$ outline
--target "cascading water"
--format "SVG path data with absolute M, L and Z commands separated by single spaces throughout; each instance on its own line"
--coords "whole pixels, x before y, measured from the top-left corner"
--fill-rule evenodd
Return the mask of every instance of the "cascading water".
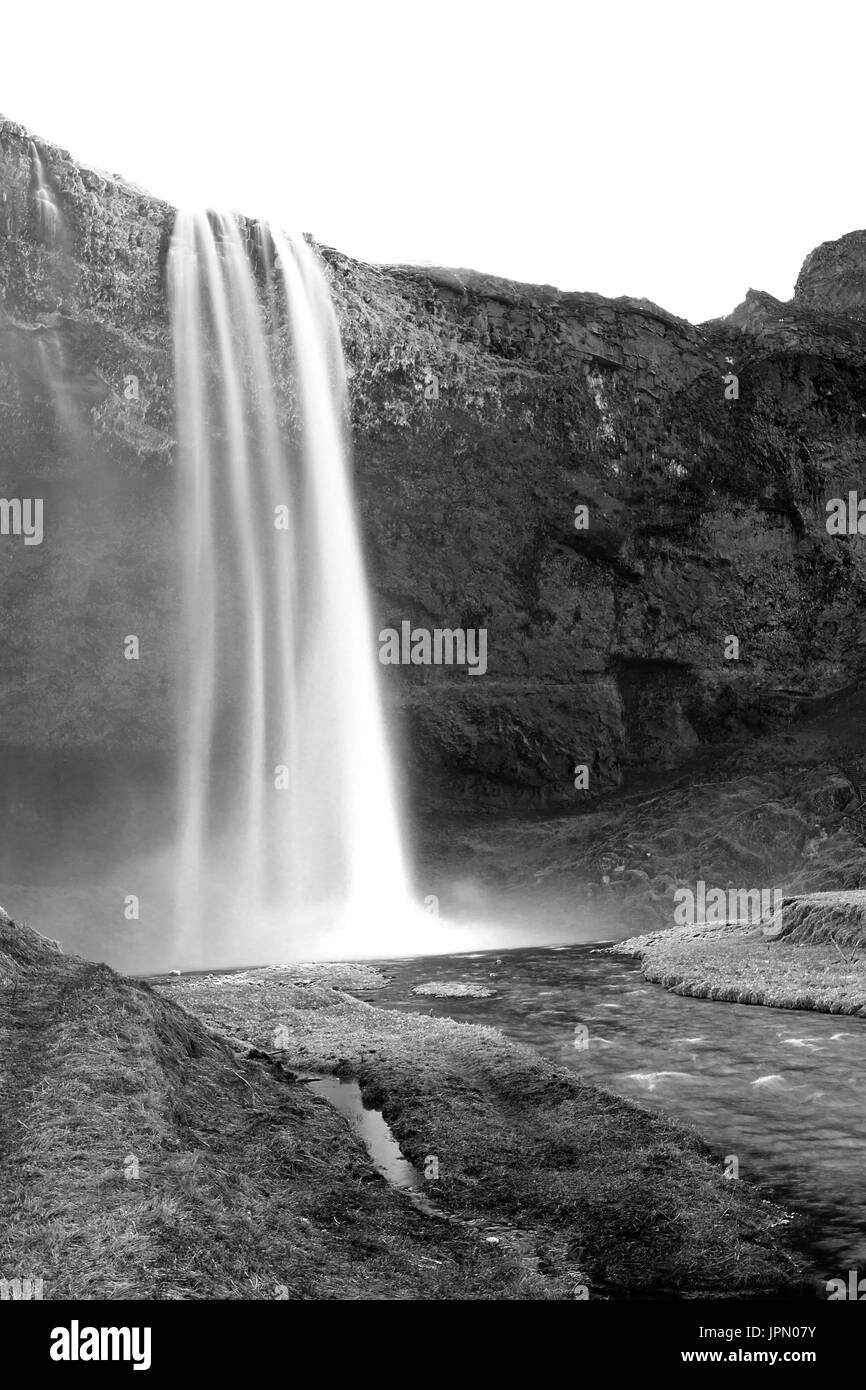
M 373 629 L 347 465 L 345 370 L 336 318 L 321 269 L 306 243 L 214 213 L 181 213 L 177 218 L 169 261 L 176 364 L 183 597 L 176 884 L 177 937 L 184 960 L 210 962 L 229 951 L 236 960 L 411 950 L 419 931 L 428 950 L 432 923 L 413 903 L 379 691 Z
M 35 144 L 31 140 L 30 151 L 32 166 L 34 199 L 37 223 L 37 234 L 46 245 L 53 248 L 63 239 L 60 213 L 50 186 L 46 178 L 42 161 Z

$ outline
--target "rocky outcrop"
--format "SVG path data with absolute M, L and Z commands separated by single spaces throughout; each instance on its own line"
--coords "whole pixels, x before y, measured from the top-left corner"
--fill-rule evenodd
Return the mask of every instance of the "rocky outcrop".
M 592 787 L 610 787 L 631 771 L 670 768 L 703 744 L 736 740 L 798 710 L 800 698 L 831 693 L 857 678 L 863 659 L 854 627 L 865 573 L 858 543 L 827 536 L 825 500 L 857 486 L 862 476 L 864 335 L 850 313 L 752 292 L 730 319 L 694 328 L 646 302 L 520 286 L 467 272 L 396 269 L 374 272 L 327 252 L 352 365 L 359 481 L 383 622 L 485 624 L 489 631 L 488 675 L 482 680 L 456 679 L 438 670 L 403 668 L 401 698 L 423 766 L 440 769 L 471 798 L 574 803 L 573 766 L 587 763 Z M 587 530 L 575 526 L 580 505 L 589 509 Z
M 790 305 L 753 290 L 729 319 L 694 327 L 646 301 L 522 285 L 469 271 L 367 266 L 323 247 L 349 365 L 358 494 L 379 626 L 487 628 L 489 665 L 483 678 L 450 667 L 382 667 L 414 806 L 575 806 L 574 766 L 588 765 L 591 796 L 637 771 L 673 767 L 702 744 L 736 740 L 861 676 L 864 561 L 858 539 L 827 535 L 824 501 L 862 485 L 866 410 L 866 330 L 860 316 L 866 275 L 865 233 L 854 233 L 808 257 Z M 0 156 L 0 496 L 44 498 L 44 544 L 3 537 L 0 687 L 6 811 L 27 823 L 35 802 L 43 828 L 54 804 L 93 808 L 113 826 L 126 812 L 131 777 L 143 795 L 171 768 L 178 558 L 184 526 L 175 506 L 172 361 L 164 277 L 173 210 L 139 190 L 89 169 L 2 121 Z M 140 637 L 142 660 L 124 661 L 123 638 Z
M 860 230 L 849 233 L 837 240 L 823 243 L 808 255 L 799 274 L 795 289 L 795 302 L 801 308 L 831 313 L 835 312 L 862 317 L 866 308 L 866 231 Z

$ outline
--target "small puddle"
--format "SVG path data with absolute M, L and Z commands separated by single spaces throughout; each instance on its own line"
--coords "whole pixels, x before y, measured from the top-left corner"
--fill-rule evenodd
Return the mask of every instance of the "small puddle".
M 380 1111 L 365 1107 L 359 1084 L 353 1080 L 344 1080 L 332 1075 L 327 1075 L 308 1083 L 309 1089 L 326 1100 L 348 1120 L 351 1127 L 364 1144 L 377 1171 L 392 1185 L 405 1191 L 420 1192 L 423 1184 L 422 1176 L 411 1162 L 403 1154 L 397 1141 Z
M 320 1076 L 298 1076 L 297 1080 L 307 1085 L 309 1089 L 332 1105 L 349 1123 L 351 1128 L 364 1144 L 375 1168 L 391 1185 L 405 1194 L 415 1207 L 427 1216 L 439 1219 L 484 1237 L 487 1242 L 498 1245 L 505 1242 L 518 1252 L 525 1268 L 537 1273 L 538 1257 L 534 1252 L 535 1241 L 533 1235 L 506 1224 L 448 1213 L 431 1202 L 423 1190 L 424 1180 L 416 1167 L 403 1154 L 399 1144 L 381 1112 L 365 1106 L 359 1084 L 353 1080 L 343 1080 L 336 1076 L 328 1074 Z

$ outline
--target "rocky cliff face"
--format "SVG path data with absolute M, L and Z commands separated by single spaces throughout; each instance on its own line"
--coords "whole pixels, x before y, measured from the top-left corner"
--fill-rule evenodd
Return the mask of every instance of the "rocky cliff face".
M 672 767 L 704 744 L 734 741 L 797 709 L 799 700 L 850 686 L 863 671 L 862 602 L 866 569 L 859 539 L 827 535 L 824 502 L 863 484 L 866 425 L 866 233 L 857 232 L 808 256 L 789 305 L 752 290 L 729 319 L 694 327 L 648 302 L 521 285 L 467 271 L 368 266 L 323 248 L 349 364 L 357 485 L 379 626 L 487 628 L 488 672 L 433 666 L 382 667 L 415 806 L 573 806 L 588 794 L 573 787 L 575 763 L 589 766 L 591 796 L 636 771 Z M 16 814 L 39 792 L 44 805 L 101 802 L 122 811 L 131 768 L 140 787 L 171 763 L 177 556 L 184 532 L 175 508 L 172 361 L 164 277 L 173 210 L 122 181 L 94 173 L 5 120 L 0 131 L 0 498 L 44 498 L 44 542 L 1 537 L 0 692 L 5 809 Z M 142 660 L 124 661 L 123 638 L 139 635 Z
M 813 309 L 820 313 L 836 311 L 848 316 L 863 317 L 866 306 L 866 231 L 853 231 L 836 241 L 823 243 L 807 256 L 798 278 L 795 290 L 795 303 L 802 309 Z

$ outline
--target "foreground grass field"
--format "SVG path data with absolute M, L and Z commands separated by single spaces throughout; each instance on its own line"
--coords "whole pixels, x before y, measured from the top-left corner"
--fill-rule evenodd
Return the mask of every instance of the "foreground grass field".
M 376 1008 L 317 982 L 317 966 L 306 966 L 302 985 L 290 968 L 188 979 L 167 985 L 165 991 L 211 1027 L 277 1053 L 286 1067 L 330 1070 L 359 1079 L 366 1102 L 381 1109 L 405 1152 L 422 1171 L 430 1155 L 438 1160 L 439 1179 L 427 1187 L 439 1207 L 465 1218 L 511 1225 L 515 1234 L 500 1239 L 501 1260 L 523 1266 L 528 1296 L 574 1297 L 576 1285 L 593 1296 L 616 1297 L 662 1292 L 669 1296 L 738 1295 L 803 1287 L 796 1266 L 784 1248 L 785 1213 L 756 1198 L 740 1184 L 727 1182 L 708 1160 L 700 1139 L 547 1063 L 531 1049 L 505 1040 L 497 1030 Z
M 813 1291 L 786 1245 L 790 1218 L 739 1183 L 726 1182 L 696 1137 L 574 1078 L 491 1030 L 378 1010 L 347 995 L 355 967 L 316 967 L 172 982 L 158 989 L 63 953 L 29 929 L 0 917 L 0 1278 L 43 1278 L 46 1299 L 561 1299 L 639 1296 L 650 1291 L 685 1297 Z M 382 1107 L 405 1151 L 422 1169 L 429 1154 L 438 1158 L 440 1179 L 427 1185 L 442 1217 L 427 1215 L 381 1179 L 343 1118 L 303 1084 L 296 1069 L 334 1071 L 359 1078 L 368 1102 Z M 369 987 L 372 971 L 361 966 L 360 983 Z

